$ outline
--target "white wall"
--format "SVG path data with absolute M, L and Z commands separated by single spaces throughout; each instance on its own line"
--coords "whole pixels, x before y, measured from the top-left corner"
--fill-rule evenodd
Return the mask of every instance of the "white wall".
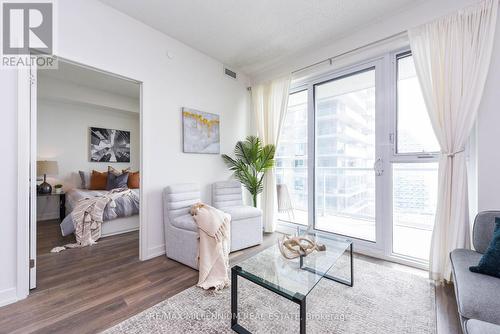
M 228 179 L 230 175 L 219 155 L 183 154 L 182 150 L 181 107 L 189 107 L 221 115 L 221 152 L 230 152 L 237 140 L 244 138 L 248 131 L 249 116 L 247 108 L 248 94 L 246 90 L 247 80 L 241 75 L 238 81 L 230 79 L 223 74 L 221 63 L 177 41 L 94 0 L 58 0 L 58 55 L 65 58 L 143 82 L 143 166 L 142 171 L 144 216 L 147 227 L 147 245 L 146 257 L 154 257 L 164 252 L 161 190 L 167 185 L 182 182 L 197 182 L 203 186 L 203 200 L 210 201 L 209 186 L 213 181 Z M 3 128 L 0 134 L 3 161 L 1 169 L 3 182 L 3 194 L 0 206 L 3 216 L 0 237 L 0 303 L 10 302 L 16 287 L 16 233 L 17 155 L 16 146 L 17 130 L 16 115 L 17 109 L 16 74 L 2 70 L 0 74 L 2 115 Z M 167 49 L 173 56 L 172 60 L 166 56 Z
M 1 196 L 0 205 L 0 211 L 3 217 L 0 229 L 0 305 L 14 301 L 16 298 L 16 265 L 17 205 L 17 117 L 16 113 L 17 107 L 17 76 L 15 71 L 11 70 L 0 70 L 0 97 L 2 113 L 2 122 L 3 128 L 0 132 L 0 151 L 3 162 L 0 168 L 2 179 L 2 183 L 5 193 Z
M 64 191 L 81 186 L 79 170 L 89 172 L 94 169 L 100 171 L 105 171 L 109 165 L 120 170 L 130 167 L 133 172 L 140 169 L 140 134 L 139 103 L 128 97 L 99 91 L 65 82 L 60 81 L 58 85 L 52 85 L 53 81 L 42 77 L 39 81 L 39 95 L 37 129 L 37 155 L 39 160 L 54 160 L 58 162 L 59 172 L 57 176 L 47 176 L 48 182 L 52 185 L 62 183 Z M 89 127 L 98 127 L 131 131 L 131 163 L 111 163 L 91 162 L 89 158 L 90 137 L 89 132 Z M 58 198 L 45 196 L 37 198 L 37 214 L 38 220 L 43 220 L 59 218 Z M 109 106 L 121 106 L 126 104 L 125 109 L 132 109 L 135 105 L 135 111 L 129 111 L 113 109 Z M 74 100 L 67 98 L 74 93 Z M 141 89 L 138 84 L 137 89 Z M 45 90 L 53 88 L 49 91 Z
M 500 107 L 500 97 L 499 93 L 500 87 L 500 13 L 499 13 L 493 54 L 490 66 L 490 70 L 484 91 L 482 101 L 479 110 L 477 125 L 477 192 L 478 200 L 477 207 L 479 211 L 486 210 L 500 210 Z

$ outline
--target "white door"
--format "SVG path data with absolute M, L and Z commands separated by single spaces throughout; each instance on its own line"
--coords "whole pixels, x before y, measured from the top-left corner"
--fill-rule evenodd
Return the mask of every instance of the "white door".
M 37 250 L 37 210 L 36 206 L 37 200 L 36 182 L 37 174 L 36 167 L 37 149 L 36 145 L 37 133 L 37 69 L 35 64 L 30 70 L 30 149 L 30 232 L 30 247 L 29 251 L 30 261 L 30 273 L 29 277 L 30 285 L 29 283 L 30 289 L 36 288 L 36 272 Z
M 315 82 L 313 86 L 314 96 L 314 138 L 315 142 L 314 155 L 314 229 L 347 236 L 356 239 L 370 248 L 383 249 L 382 217 L 383 191 L 385 180 L 386 148 L 382 144 L 385 110 L 381 105 L 382 99 L 380 95 L 381 62 L 377 61 L 351 68 Z

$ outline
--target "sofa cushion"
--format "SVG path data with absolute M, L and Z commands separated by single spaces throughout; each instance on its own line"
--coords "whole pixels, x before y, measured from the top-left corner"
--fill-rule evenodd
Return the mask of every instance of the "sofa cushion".
M 477 320 L 472 319 L 467 321 L 466 326 L 467 334 L 500 334 L 500 325 L 493 324 Z
M 470 272 L 469 267 L 478 263 L 481 257 L 481 254 L 471 250 L 457 249 L 450 254 L 454 277 L 454 281 L 459 313 L 464 317 L 468 319 L 476 319 L 497 324 L 500 324 L 500 298 L 498 298 L 498 291 L 500 291 L 500 279 L 491 276 Z
M 471 266 L 470 269 L 472 272 L 479 273 L 496 277 L 500 279 L 500 218 L 496 217 L 495 219 L 496 223 L 496 227 L 490 244 L 483 256 L 481 258 L 477 266 Z
M 177 217 L 173 219 L 172 224 L 174 226 L 178 228 L 197 232 L 198 228 L 196 223 L 193 218 L 190 214 L 186 214 Z
M 479 213 L 476 217 L 474 222 L 473 233 L 473 243 L 474 249 L 480 253 L 485 253 L 492 239 L 495 227 L 495 218 L 500 215 L 500 211 L 484 211 Z
M 219 209 L 231 215 L 231 219 L 234 220 L 240 220 L 242 219 L 258 217 L 262 215 L 262 211 L 261 210 L 251 206 L 233 206 L 229 207 L 223 207 Z

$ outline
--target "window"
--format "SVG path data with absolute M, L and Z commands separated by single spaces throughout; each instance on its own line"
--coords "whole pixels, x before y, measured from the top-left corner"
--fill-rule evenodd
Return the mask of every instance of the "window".
M 393 252 L 398 254 L 425 261 L 429 258 L 430 245 L 434 223 L 437 199 L 437 179 L 438 165 L 435 161 L 434 163 L 393 163 Z
M 405 53 L 397 57 L 397 130 L 396 135 L 397 139 L 396 152 L 400 154 L 423 153 L 439 152 L 439 145 L 435 136 L 426 108 L 416 73 L 414 62 L 411 53 Z
M 439 146 L 432 128 L 417 78 L 415 67 L 411 53 L 405 53 L 397 56 L 397 119 L 396 126 L 397 140 L 395 154 L 395 160 L 392 165 L 393 223 L 392 234 L 393 243 L 392 252 L 398 254 L 424 262 L 428 260 L 437 201 L 437 178 L 438 168 L 437 157 L 435 153 L 439 151 Z M 405 161 L 399 161 L 404 154 Z
M 307 91 L 301 91 L 290 94 L 289 98 L 288 107 L 280 137 L 276 155 L 276 165 L 277 183 L 282 188 L 287 190 L 278 192 L 278 196 L 286 196 L 289 198 L 280 199 L 279 203 L 291 203 L 291 207 L 278 207 L 279 213 L 279 219 L 304 225 L 308 225 L 308 207 L 307 184 L 308 177 L 307 162 L 308 157 L 307 152 L 307 145 L 308 141 L 307 132 Z

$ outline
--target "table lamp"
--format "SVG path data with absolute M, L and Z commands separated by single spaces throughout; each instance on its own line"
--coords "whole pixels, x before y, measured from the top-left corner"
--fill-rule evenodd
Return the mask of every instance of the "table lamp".
M 38 176 L 43 174 L 44 178 L 43 183 L 39 185 L 38 189 L 39 193 L 44 194 L 48 194 L 52 192 L 52 186 L 48 183 L 46 181 L 46 176 L 47 174 L 52 175 L 57 175 L 58 173 L 58 166 L 57 161 L 37 161 L 37 174 Z

